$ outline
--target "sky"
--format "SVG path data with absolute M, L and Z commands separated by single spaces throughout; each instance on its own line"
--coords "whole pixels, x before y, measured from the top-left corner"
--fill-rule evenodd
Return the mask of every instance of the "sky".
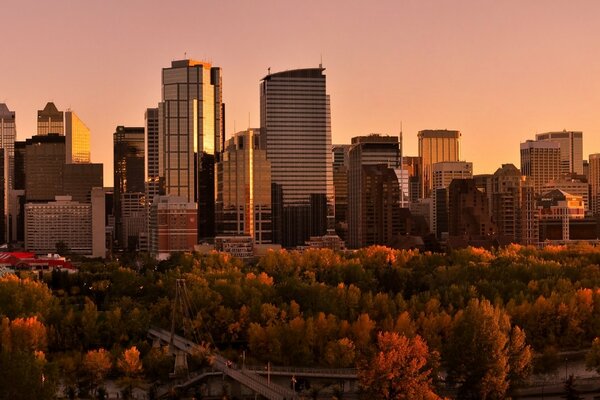
M 226 138 L 247 126 L 259 127 L 259 81 L 267 72 L 317 66 L 321 61 L 326 69 L 327 87 L 331 100 L 333 143 L 349 143 L 351 137 L 372 133 L 397 135 L 402 125 L 405 155 L 417 155 L 417 131 L 425 129 L 455 129 L 461 131 L 461 159 L 474 163 L 474 173 L 492 173 L 503 163 L 519 164 L 519 143 L 535 137 L 535 133 L 567 129 L 584 131 L 584 156 L 600 151 L 600 1 L 507 0 L 451 0 L 340 1 L 182 0 L 88 0 L 18 1 L 0 0 L 1 24 L 0 100 L 16 111 L 18 139 L 22 140 L 35 134 L 37 110 L 52 100 L 61 110 L 72 109 L 92 131 L 92 161 L 104 163 L 105 186 L 112 185 L 112 135 L 118 125 L 143 126 L 145 108 L 155 107 L 161 98 L 161 69 L 169 66 L 172 60 L 187 58 L 209 61 L 222 68 L 224 101 L 226 105 Z

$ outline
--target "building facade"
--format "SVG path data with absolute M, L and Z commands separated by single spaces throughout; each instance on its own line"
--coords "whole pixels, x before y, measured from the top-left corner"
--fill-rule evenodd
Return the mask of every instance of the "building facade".
M 521 167 L 522 175 L 529 177 L 534 185 L 534 191 L 540 195 L 543 190 L 544 185 L 551 181 L 559 178 L 561 174 L 561 151 L 559 143 L 552 141 L 536 141 L 528 140 L 520 145 Z
M 572 174 L 583 175 L 583 134 L 579 131 L 568 131 L 564 130 L 561 132 L 551 132 L 536 134 L 536 141 L 550 141 L 558 143 L 560 147 L 560 170 L 561 174 Z
M 43 110 L 38 110 L 37 115 L 37 135 L 44 135 L 53 134 L 64 135 L 64 112 L 57 109 L 56 105 L 52 102 L 48 102 Z
M 66 111 L 64 114 L 64 128 L 66 143 L 66 164 L 77 163 L 91 163 L 91 157 L 90 130 L 73 111 Z
M 214 238 L 215 190 L 215 164 L 220 158 L 224 145 L 224 105 L 222 101 L 222 88 L 221 69 L 208 63 L 191 60 L 172 61 L 171 67 L 162 69 L 162 101 L 159 105 L 160 158 L 159 162 L 160 174 L 165 180 L 165 191 L 167 195 L 182 197 L 188 202 L 197 203 L 197 229 L 199 238 Z
M 462 236 L 469 239 L 476 238 L 488 238 L 496 236 L 497 227 L 492 220 L 491 211 L 489 207 L 489 202 L 486 194 L 478 189 L 474 179 L 455 179 L 450 184 L 448 190 L 449 218 L 449 236 Z
M 461 132 L 453 130 L 423 130 L 418 132 L 418 148 L 422 171 L 421 182 L 421 193 L 422 197 L 428 197 L 432 196 L 433 184 L 433 165 L 440 162 L 451 161 L 459 161 L 460 157 L 460 142 Z
M 250 129 L 237 133 L 226 142 L 225 149 L 221 160 L 217 165 L 216 231 L 218 236 L 237 236 L 246 235 L 252 238 L 256 244 L 263 244 L 272 243 L 271 198 L 271 165 L 266 156 L 266 151 L 260 148 L 259 129 Z
M 167 196 L 156 196 L 151 206 L 150 217 L 150 234 L 149 238 L 150 248 L 150 252 L 159 259 L 167 259 L 172 252 L 180 252 L 193 251 L 198 241 L 197 230 L 197 213 L 196 204 L 192 202 L 187 202 L 187 199 L 180 197 L 165 195 Z
M 322 67 L 286 71 L 270 74 L 262 79 L 260 90 L 261 122 L 261 147 L 267 150 L 267 157 L 272 167 L 272 198 L 273 228 L 274 242 L 289 248 L 302 245 L 312 236 L 321 236 L 334 227 L 334 199 L 331 144 L 330 99 L 326 89 L 326 77 Z
M 473 167 L 471 162 L 459 161 L 447 161 L 434 164 L 432 169 L 433 205 L 431 225 L 431 230 L 440 239 L 444 233 L 449 233 L 448 219 L 449 217 L 448 188 L 454 179 L 468 179 L 473 177 Z
M 600 153 L 589 154 L 589 173 L 590 194 L 591 210 L 593 215 L 600 215 Z

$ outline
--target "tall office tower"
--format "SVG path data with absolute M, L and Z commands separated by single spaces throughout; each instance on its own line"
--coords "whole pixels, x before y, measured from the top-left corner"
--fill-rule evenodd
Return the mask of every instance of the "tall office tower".
M 492 176 L 492 187 L 491 191 L 492 203 L 492 215 L 497 226 L 499 235 L 508 238 L 515 244 L 520 241 L 521 218 L 521 201 L 523 180 L 519 169 L 512 164 L 503 164 Z
M 126 192 L 121 194 L 120 203 L 120 217 L 122 233 L 123 248 L 132 251 L 147 251 L 148 213 L 148 209 L 146 199 L 144 193 L 136 192 L 131 193 Z
M 417 156 L 402 156 L 403 163 L 403 167 L 408 173 L 408 187 L 409 185 L 408 194 L 410 203 L 415 203 L 419 201 L 422 197 L 421 190 L 421 184 L 422 168 L 421 157 Z
M 160 169 L 159 164 L 160 160 L 159 135 L 159 113 L 158 108 L 148 108 L 145 113 L 146 157 L 146 200 L 148 204 L 152 204 L 152 199 L 157 195 L 164 195 L 164 177 L 160 177 Z
M 445 233 L 449 233 L 448 222 L 449 211 L 448 196 L 448 188 L 453 179 L 465 179 L 472 178 L 473 167 L 471 162 L 457 161 L 447 161 L 434 164 L 432 170 L 433 210 L 431 224 L 431 230 L 439 238 Z
M 123 236 L 122 222 L 121 217 L 121 208 L 122 196 L 126 193 L 140 193 L 145 196 L 145 131 L 143 127 L 130 127 L 118 126 L 113 136 L 114 164 L 114 200 L 115 236 L 118 241 L 121 248 L 126 248 L 128 244 L 129 239 Z
M 583 160 L 583 176 L 585 176 L 589 183 L 589 161 L 587 160 Z
M 589 154 L 589 175 L 591 210 L 594 215 L 600 215 L 600 153 L 594 154 Z
M 64 112 L 58 110 L 53 102 L 48 102 L 43 110 L 38 110 L 37 131 L 37 135 L 47 135 L 51 133 L 62 135 L 64 135 Z
M 2 214 L 3 222 L 0 226 L 4 239 L 1 243 L 4 243 L 9 240 L 9 224 L 10 194 L 13 187 L 14 165 L 14 146 L 16 138 L 16 115 L 14 111 L 10 111 L 5 103 L 0 103 L 0 148 L 4 150 L 2 168 L 3 173 L 1 178 L 3 182 L 2 189 L 3 194 L 0 198 L 4 212 Z
M 474 179 L 454 179 L 450 184 L 448 189 L 449 205 L 449 222 L 448 227 L 450 236 L 461 236 L 469 238 L 482 237 L 490 237 L 495 235 L 497 230 L 496 225 L 493 223 L 487 195 L 478 188 Z
M 52 201 L 58 196 L 63 194 L 63 184 L 66 154 L 65 147 L 65 137 L 57 134 L 50 134 L 46 135 L 38 135 L 26 140 L 25 159 L 25 190 L 27 202 Z
M 559 143 L 552 141 L 536 141 L 528 140 L 520 145 L 521 167 L 522 175 L 530 177 L 534 187 L 535 194 L 541 194 L 544 185 L 552 180 L 559 178 L 561 174 L 561 151 Z
M 76 164 L 68 164 L 64 165 L 63 176 L 63 187 L 62 194 L 71 196 L 73 201 L 82 202 L 91 202 L 92 189 L 98 187 L 103 187 L 103 163 L 78 163 Z
M 526 245 L 537 245 L 539 241 L 539 223 L 540 217 L 536 202 L 537 195 L 535 192 L 533 181 L 524 176 L 522 177 L 520 207 L 521 205 L 520 234 L 520 243 Z
M 197 202 L 198 239 L 214 237 L 215 191 L 215 163 L 219 160 L 224 144 L 224 106 L 222 102 L 222 88 L 221 69 L 208 63 L 191 60 L 172 61 L 171 67 L 162 69 L 162 101 L 159 105 L 160 154 L 162 158 L 159 162 L 161 176 L 165 178 L 166 195 L 183 197 L 188 202 Z
M 91 163 L 90 129 L 83 123 L 75 113 L 71 111 L 66 111 L 64 115 L 64 128 L 66 140 L 66 164 L 77 163 Z
M 449 130 L 424 130 L 418 132 L 418 144 L 419 154 L 422 164 L 421 193 L 423 198 L 432 196 L 433 184 L 433 165 L 440 162 L 451 161 L 459 161 L 460 155 L 460 139 L 461 135 L 459 131 Z
M 564 130 L 561 132 L 552 132 L 536 134 L 536 141 L 551 141 L 559 143 L 560 147 L 560 174 L 572 174 L 583 175 L 583 138 L 582 132 Z
M 217 165 L 216 229 L 217 235 L 236 236 L 247 235 L 253 238 L 255 244 L 263 244 L 272 243 L 271 208 L 271 166 L 266 156 L 266 151 L 260 148 L 259 129 L 249 129 L 238 133 L 226 142 L 222 159 Z
M 554 189 L 558 189 L 569 194 L 581 197 L 584 205 L 585 214 L 591 211 L 590 206 L 589 185 L 587 180 L 583 175 L 565 174 L 559 178 L 551 181 L 544 185 L 543 192 L 549 192 Z
M 265 149 L 272 168 L 273 233 L 275 242 L 287 247 L 302 245 L 312 236 L 321 236 L 328 230 L 334 228 L 334 199 L 331 144 L 330 99 L 326 89 L 326 77 L 322 67 L 286 71 L 270 74 L 262 79 L 260 92 L 261 116 L 261 147 Z
M 332 173 L 334 189 L 335 213 L 335 231 L 340 238 L 345 241 L 347 240 L 348 224 L 347 214 L 348 208 L 348 177 L 349 155 L 349 150 L 352 145 L 332 145 L 333 169 Z
M 362 167 L 368 165 L 381 165 L 391 170 L 395 175 L 401 167 L 400 146 L 397 136 L 384 136 L 377 134 L 372 134 L 368 136 L 353 137 L 351 141 L 352 145 L 349 152 L 348 197 L 348 247 L 357 248 L 367 246 L 376 243 L 366 242 L 366 233 L 363 233 L 363 229 L 372 229 L 362 221 L 368 216 L 364 214 L 366 209 L 362 202 L 373 200 L 362 196 L 366 186 L 364 181 L 367 177 Z M 398 193 L 400 193 L 400 186 L 398 181 Z

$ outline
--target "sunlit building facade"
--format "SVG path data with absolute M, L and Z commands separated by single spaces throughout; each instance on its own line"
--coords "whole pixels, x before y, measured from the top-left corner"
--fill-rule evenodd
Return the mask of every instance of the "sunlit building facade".
M 73 111 L 66 111 L 64 114 L 64 127 L 66 142 L 66 163 L 91 163 L 91 157 L 90 130 Z
M 528 177 L 532 180 L 535 193 L 540 194 L 547 183 L 560 177 L 561 173 L 561 149 L 559 143 L 552 141 L 538 141 L 528 140 L 520 145 L 521 167 L 521 174 Z
M 433 167 L 436 163 L 448 161 L 459 161 L 460 157 L 460 142 L 461 132 L 453 130 L 423 130 L 418 132 L 418 149 L 421 160 L 421 195 L 423 198 L 432 196 L 433 184 Z
M 14 171 L 14 149 L 16 137 L 16 113 L 9 110 L 8 106 L 4 103 L 0 103 L 0 148 L 3 149 L 2 164 L 2 195 L 0 199 L 3 209 L 2 217 L 4 222 L 0 226 L 1 233 L 4 237 L 0 242 L 4 243 L 9 240 L 9 227 L 8 220 L 9 220 L 10 198 L 9 194 L 13 187 Z
M 600 153 L 589 154 L 589 179 L 591 200 L 591 210 L 594 215 L 600 215 Z
M 186 59 L 172 62 L 171 67 L 162 69 L 162 101 L 159 105 L 160 174 L 165 180 L 165 194 L 183 198 L 188 202 L 197 203 L 198 238 L 214 238 L 215 192 L 215 163 L 219 161 L 224 145 L 224 106 L 222 102 L 222 90 L 221 69 L 208 63 Z
M 251 237 L 256 244 L 266 244 L 272 242 L 271 208 L 271 164 L 267 159 L 265 150 L 260 149 L 259 130 L 255 129 L 249 129 L 238 133 L 227 141 L 222 159 L 217 165 L 216 231 L 218 235 L 236 236 L 247 235 Z
M 321 236 L 334 227 L 334 196 L 332 166 L 330 113 L 330 100 L 326 88 L 326 78 L 323 67 L 284 71 L 270 74 L 262 79 L 260 88 L 261 122 L 261 147 L 267 150 L 267 157 L 272 167 L 273 234 L 275 243 L 279 243 L 286 247 L 302 246 L 312 236 Z

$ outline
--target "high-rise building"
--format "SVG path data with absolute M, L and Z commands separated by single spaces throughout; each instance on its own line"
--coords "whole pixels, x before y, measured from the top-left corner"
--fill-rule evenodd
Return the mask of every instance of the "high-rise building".
M 63 185 L 66 154 L 65 147 L 65 137 L 52 133 L 45 135 L 38 135 L 26 140 L 25 159 L 25 186 L 26 198 L 28 202 L 44 202 L 53 201 L 56 196 L 63 195 Z
M 268 158 L 272 167 L 272 187 L 274 242 L 287 247 L 302 245 L 312 236 L 321 236 L 334 227 L 334 199 L 331 144 L 330 101 L 326 88 L 326 78 L 323 67 L 285 71 L 269 74 L 262 79 L 260 92 L 261 116 L 261 147 L 266 149 Z
M 4 240 L 0 241 L 2 244 L 9 240 L 9 226 L 10 192 L 13 188 L 14 170 L 14 148 L 16 137 L 16 115 L 14 111 L 10 111 L 5 103 L 0 103 L 0 148 L 4 150 L 2 160 L 2 169 L 3 173 L 1 178 L 3 183 L 2 190 L 3 195 L 0 198 L 3 210 L 2 216 L 3 222 L 0 226 Z
M 217 235 L 234 236 L 246 235 L 252 237 L 255 244 L 266 244 L 272 242 L 271 210 L 271 166 L 266 156 L 266 151 L 260 148 L 259 129 L 249 129 L 237 133 L 226 142 L 222 159 L 217 165 L 216 231 Z
M 421 157 L 417 156 L 402 156 L 403 164 L 403 169 L 408 171 L 408 189 L 409 203 L 415 203 L 419 201 L 422 197 L 421 176 L 422 178 L 422 166 Z
M 467 238 L 484 237 L 491 237 L 496 235 L 496 225 L 493 223 L 487 195 L 478 189 L 474 179 L 454 179 L 450 184 L 448 189 L 449 221 L 448 227 L 450 236 L 462 236 Z
M 431 224 L 431 230 L 438 237 L 442 237 L 442 234 L 449 232 L 448 221 L 449 215 L 448 188 L 454 179 L 467 179 L 472 178 L 473 167 L 471 162 L 459 161 L 448 161 L 444 162 L 439 162 L 434 164 L 432 169 L 433 209 Z
M 535 193 L 540 194 L 543 190 L 544 185 L 551 181 L 559 178 L 561 174 L 561 149 L 559 143 L 552 141 L 538 141 L 528 140 L 520 145 L 521 167 L 521 174 L 528 177 L 532 180 Z
M 66 164 L 77 163 L 91 163 L 90 131 L 87 127 L 73 111 L 66 111 L 64 114 L 64 127 L 66 142 Z
M 343 241 L 347 240 L 348 224 L 347 214 L 348 208 L 348 184 L 349 152 L 351 145 L 332 145 L 333 169 L 333 181 L 334 189 L 335 211 L 335 231 Z
M 492 200 L 492 215 L 497 226 L 498 230 L 498 234 L 509 239 L 515 243 L 520 242 L 521 212 L 521 195 L 522 177 L 519 169 L 512 164 L 503 164 L 493 175 L 491 180 L 492 184 L 491 194 Z
M 591 210 L 593 214 L 597 216 L 600 215 L 600 152 L 595 154 L 589 154 L 589 175 Z
M 145 113 L 146 157 L 146 200 L 148 204 L 152 204 L 152 199 L 157 195 L 164 195 L 164 177 L 160 177 L 160 170 L 159 163 L 161 159 L 160 155 L 159 124 L 159 113 L 158 108 L 148 108 Z
M 38 110 L 37 117 L 37 135 L 44 135 L 53 134 L 64 135 L 64 111 L 59 111 L 53 102 L 48 102 L 43 110 Z
M 364 165 L 382 165 L 396 174 L 398 183 L 398 193 L 400 193 L 400 187 L 397 172 L 401 167 L 400 145 L 397 136 L 385 136 L 377 134 L 352 138 L 352 146 L 349 151 L 348 196 L 348 243 L 349 247 L 357 248 L 376 243 L 365 242 L 366 236 L 362 229 L 371 229 L 369 224 L 363 221 L 368 217 L 365 213 L 367 205 L 363 205 L 362 201 L 373 201 L 373 196 L 363 196 L 366 189 L 364 179 L 369 177 L 374 178 L 363 170 Z M 375 171 L 367 170 L 374 175 Z M 399 202 L 396 207 L 401 207 Z M 384 174 L 380 170 L 378 174 Z
M 560 146 L 560 174 L 572 174 L 583 175 L 583 136 L 582 132 L 564 130 L 561 132 L 551 132 L 536 134 L 536 141 L 552 141 L 558 143 Z
M 210 63 L 191 60 L 173 61 L 170 68 L 162 68 L 162 101 L 159 105 L 160 154 L 162 159 L 159 163 L 161 174 L 165 179 L 165 189 L 167 195 L 183 197 L 188 202 L 197 202 L 198 238 L 209 238 L 214 236 L 215 193 L 215 163 L 219 160 L 224 144 L 224 106 L 222 102 L 222 89 L 221 68 L 212 67 Z
M 99 163 L 77 163 L 75 164 L 65 164 L 63 172 L 63 187 L 62 194 L 71 196 L 73 201 L 82 202 L 90 202 L 91 200 L 92 189 L 96 187 L 103 187 L 103 164 Z
M 440 162 L 451 161 L 459 161 L 460 157 L 460 139 L 461 135 L 459 131 L 449 130 L 423 130 L 418 132 L 418 149 L 422 164 L 421 193 L 423 197 L 428 197 L 432 196 L 433 184 L 433 165 Z
M 145 131 L 143 127 L 130 127 L 118 126 L 113 136 L 114 164 L 114 198 L 115 236 L 122 248 L 127 248 L 129 239 L 123 235 L 121 212 L 121 208 L 122 196 L 126 193 L 132 194 L 138 193 L 145 197 Z
M 132 251 L 147 251 L 148 213 L 148 209 L 146 199 L 144 193 L 136 192 L 126 192 L 121 194 L 120 202 L 122 238 L 120 240 L 123 244 L 123 248 Z

